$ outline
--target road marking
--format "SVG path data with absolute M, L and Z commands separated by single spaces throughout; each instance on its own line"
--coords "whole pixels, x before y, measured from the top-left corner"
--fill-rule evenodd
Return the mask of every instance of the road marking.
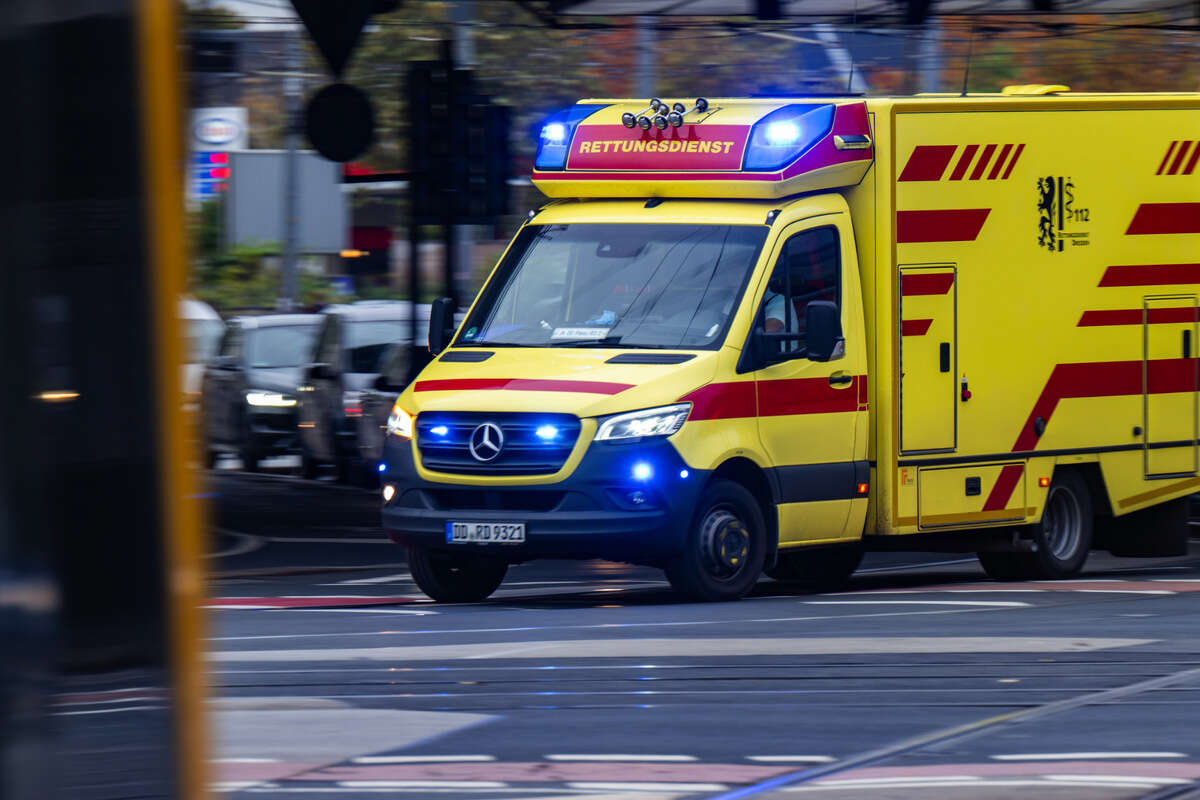
M 92 710 L 68 711 L 60 711 L 50 712 L 55 716 L 85 715 L 117 713 L 150 710 L 163 710 L 165 706 L 134 706 L 130 707 Z
M 1168 758 L 1184 758 L 1187 754 L 1175 752 L 1125 752 L 1109 751 L 1105 752 L 1038 753 L 1030 754 L 1001 754 L 989 756 L 991 759 L 1001 761 L 1042 761 L 1071 760 L 1124 759 Z
M 385 614 L 393 614 L 417 616 L 437 615 L 441 612 L 430 610 L 394 609 L 380 608 L 297 608 L 289 610 L 304 612 L 342 613 Z
M 325 585 L 346 585 L 373 584 L 406 581 L 412 581 L 411 573 L 398 573 L 395 574 L 369 578 L 363 578 L 340 581 L 333 584 L 322 584 Z
M 1102 589 L 1073 589 L 1070 591 L 1082 593 L 1130 594 L 1153 595 L 1172 595 L 1177 593 L 1169 590 L 1124 590 Z
M 262 763 L 280 763 L 278 759 L 262 758 L 217 758 L 215 759 L 210 759 L 210 763 L 225 764 L 239 764 Z
M 747 760 L 768 763 L 829 763 L 835 760 L 833 757 L 820 755 L 755 755 L 751 756 L 746 756 Z
M 1164 784 L 1193 784 L 1193 780 L 1180 778 L 1164 777 L 1105 775 L 1073 774 L 1063 774 L 1059 775 L 1043 775 L 1048 780 L 1067 782 L 1141 783 Z
M 952 775 L 948 776 L 907 776 L 902 778 L 894 777 L 860 778 L 834 779 L 816 781 L 814 785 L 826 786 L 831 785 L 847 785 L 852 784 L 866 787 L 870 786 L 893 783 L 899 780 L 908 783 L 931 783 L 977 781 L 981 780 L 980 776 L 968 775 Z
M 379 781 L 338 781 L 337 785 L 344 788 L 412 788 L 441 789 L 499 789 L 508 787 L 508 783 L 493 781 L 393 781 L 381 780 Z
M 725 791 L 728 787 L 722 784 L 712 783 L 678 783 L 656 782 L 567 782 L 567 788 L 606 791 L 640 791 L 663 792 L 700 792 Z
M 918 600 L 832 600 L 830 601 L 805 601 L 805 605 L 923 605 L 956 606 L 1005 607 L 1030 607 L 1029 603 L 1017 601 L 962 601 Z
M 261 549 L 266 542 L 262 537 L 220 528 L 215 531 L 220 534 L 234 538 L 238 541 L 228 549 L 220 552 L 208 554 L 204 557 L 211 559 L 226 558 L 241 555 Z
M 365 756 L 352 759 L 352 763 L 369 764 L 390 764 L 423 763 L 468 762 L 491 762 L 497 759 L 492 755 L 394 755 L 392 756 Z
M 975 557 L 967 559 L 960 559 L 936 562 L 929 562 L 917 564 L 886 567 L 880 567 L 856 570 L 853 575 L 859 575 L 892 572 L 918 570 L 930 567 L 965 564 L 975 564 L 979 562 Z
M 694 762 L 700 760 L 696 757 L 691 755 L 619 754 L 547 754 L 545 759 L 555 761 L 581 761 L 604 762 Z
M 1038 787 L 1063 787 L 1063 783 L 1032 779 L 1026 780 L 968 780 L 956 782 L 936 783 L 906 779 L 899 779 L 892 783 L 871 785 L 872 789 L 935 789 L 957 787 L 1009 787 L 1013 788 Z M 833 782 L 781 787 L 783 792 L 819 792 L 844 789 L 855 790 L 866 788 L 861 783 L 851 782 Z M 1123 784 L 1102 782 L 1087 784 L 1080 783 L 1070 785 L 1111 788 L 1150 789 L 1158 788 L 1157 784 L 1143 783 L 1127 783 Z

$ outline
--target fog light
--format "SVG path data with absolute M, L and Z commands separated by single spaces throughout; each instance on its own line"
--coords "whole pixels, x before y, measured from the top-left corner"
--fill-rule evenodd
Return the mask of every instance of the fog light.
M 689 476 L 689 471 L 686 469 L 682 469 L 679 474 L 680 479 L 687 479 Z
M 646 501 L 646 494 L 642 491 L 638 490 L 627 493 L 627 497 L 629 502 L 635 505 L 643 505 Z
M 383 486 L 382 493 L 385 503 L 390 502 L 394 496 L 395 492 L 395 487 L 391 484 Z
M 381 462 L 378 466 L 378 472 L 382 473 L 386 472 L 387 468 L 386 463 Z
M 637 462 L 632 469 L 632 479 L 643 482 L 650 480 L 653 476 L 653 468 L 648 462 Z

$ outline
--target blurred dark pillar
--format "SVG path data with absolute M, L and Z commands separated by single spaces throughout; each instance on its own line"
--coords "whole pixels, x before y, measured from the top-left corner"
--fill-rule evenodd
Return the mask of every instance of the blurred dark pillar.
M 179 379 L 179 336 L 174 321 L 183 276 L 182 152 L 174 2 L 154 0 L 9 0 L 0 4 L 0 107 L 9 110 L 0 137 L 7 164 L 0 194 L 0 364 L 5 376 L 0 381 L 0 796 L 7 798 L 199 797 L 202 790 L 196 759 L 204 757 L 199 710 L 197 525 L 184 462 Z

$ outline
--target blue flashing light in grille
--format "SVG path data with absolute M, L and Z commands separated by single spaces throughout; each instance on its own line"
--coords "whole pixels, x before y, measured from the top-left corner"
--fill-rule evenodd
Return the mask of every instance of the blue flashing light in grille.
M 647 462 L 642 461 L 634 464 L 631 473 L 633 479 L 640 482 L 646 482 L 653 478 L 654 472 L 653 467 Z
M 743 164 L 744 170 L 779 170 L 794 161 L 828 134 L 832 127 L 835 106 L 828 104 L 792 104 L 775 110 L 757 122 L 752 129 Z
M 559 432 L 557 427 L 552 425 L 542 425 L 536 429 L 535 434 L 541 441 L 552 441 L 557 438 Z
M 548 118 L 541 128 L 535 160 L 535 170 L 560 170 L 565 168 L 571 142 L 576 129 L 582 121 L 607 105 L 576 105 L 560 111 Z
M 430 428 L 430 433 L 436 436 L 442 437 L 446 436 L 449 432 L 449 428 L 445 425 L 438 425 Z
M 680 479 L 687 479 L 689 476 L 689 471 L 686 469 L 682 469 L 679 474 Z
M 386 462 L 385 464 L 381 462 L 378 466 L 378 470 L 381 474 L 382 473 L 386 472 L 387 468 Z

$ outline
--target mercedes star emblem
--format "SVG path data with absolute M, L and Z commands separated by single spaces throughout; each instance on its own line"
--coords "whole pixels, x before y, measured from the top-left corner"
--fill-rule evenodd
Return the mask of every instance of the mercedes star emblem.
M 496 423 L 486 422 L 479 425 L 472 431 L 469 442 L 469 449 L 471 454 L 477 461 L 486 462 L 493 460 L 500 454 L 504 441 L 504 436 L 502 430 Z

